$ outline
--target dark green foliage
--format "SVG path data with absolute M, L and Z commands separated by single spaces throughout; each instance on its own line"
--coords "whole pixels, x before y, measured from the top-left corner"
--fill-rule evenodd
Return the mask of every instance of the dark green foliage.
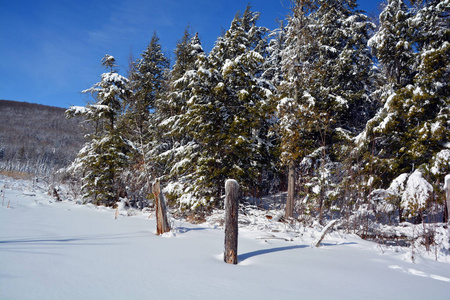
M 91 123 L 95 130 L 92 134 L 87 135 L 88 140 L 83 148 L 79 153 L 77 158 L 69 169 L 74 174 L 80 176 L 83 184 L 82 188 L 85 198 L 97 204 L 112 206 L 118 201 L 120 192 L 122 188 L 120 181 L 120 177 L 126 166 L 129 160 L 128 153 L 132 150 L 132 146 L 122 137 L 122 133 L 117 128 L 117 120 L 121 113 L 124 101 L 131 94 L 127 88 L 128 79 L 120 75 L 114 70 L 115 64 L 114 57 L 107 55 L 102 59 L 102 64 L 106 67 L 110 69 L 110 72 L 102 74 L 102 80 L 89 89 L 83 92 L 91 93 L 94 97 L 95 102 L 84 107 L 72 107 L 67 110 L 67 116 L 82 115 L 87 122 Z
M 365 148 L 370 152 L 377 167 L 373 171 L 382 178 L 382 183 L 386 186 L 395 177 L 403 173 L 407 173 L 421 165 L 433 165 L 434 157 L 448 146 L 450 105 L 449 95 L 450 91 L 448 86 L 450 47 L 448 40 L 450 32 L 449 25 L 445 20 L 445 2 L 426 2 L 415 14 L 408 11 L 403 1 L 391 0 L 380 16 L 381 26 L 380 30 L 371 41 L 377 53 L 388 78 L 386 92 L 382 98 L 384 105 L 375 118 L 368 122 L 364 136 Z M 389 47 L 389 45 L 398 45 L 402 47 Z
M 401 87 L 411 83 L 413 74 L 413 61 L 414 55 L 413 50 L 412 31 L 408 22 L 411 14 L 403 0 L 390 0 L 380 15 L 380 27 L 378 31 L 375 35 L 369 42 L 373 52 L 376 56 L 382 67 L 386 75 L 388 82 L 398 87 Z
M 117 134 L 111 133 L 101 139 L 95 138 L 83 148 L 80 152 L 76 162 L 83 165 L 81 167 L 83 171 L 83 184 L 82 188 L 85 192 L 84 197 L 92 199 L 95 204 L 100 205 L 113 206 L 119 199 L 119 194 L 123 188 L 119 177 L 127 165 L 128 159 L 127 155 L 130 151 L 130 145 Z M 74 171 L 78 171 L 78 166 L 74 166 Z
M 192 178 L 195 182 L 192 193 L 202 199 L 201 204 L 217 204 L 223 192 L 223 184 L 227 178 L 233 178 L 241 182 L 243 191 L 256 196 L 262 192 L 261 180 L 262 172 L 272 169 L 268 160 L 271 146 L 268 139 L 271 110 L 271 91 L 264 86 L 261 76 L 266 45 L 263 37 L 267 30 L 256 25 L 259 15 L 250 11 L 249 6 L 242 15 L 237 14 L 227 32 L 220 38 L 208 56 L 200 55 L 196 63 L 196 71 L 186 75 L 193 95 L 187 103 L 188 109 L 182 119 L 186 130 L 190 132 L 199 149 L 195 154 L 195 169 L 192 173 Z
M 344 196 L 339 191 L 339 183 L 345 184 L 341 165 L 349 156 L 352 140 L 364 127 L 367 121 L 374 113 L 376 106 L 370 97 L 373 90 L 374 75 L 373 70 L 373 60 L 367 45 L 369 34 L 374 26 L 365 15 L 356 10 L 355 1 L 296 1 L 287 28 L 287 42 L 282 54 L 282 65 L 284 80 L 280 87 L 281 92 L 278 104 L 279 127 L 282 150 L 282 162 L 286 165 L 294 161 L 301 172 L 302 194 L 317 203 L 320 218 L 324 207 L 339 195 Z
M 147 197 L 150 177 L 160 178 L 170 202 L 187 208 L 221 206 L 225 179 L 233 178 L 238 181 L 244 196 L 259 197 L 267 193 L 281 170 L 290 164 L 295 167 L 302 204 L 296 206 L 297 212 L 317 214 L 321 219 L 326 216 L 348 216 L 359 207 L 367 206 L 373 189 L 390 187 L 392 181 L 420 167 L 414 178 L 431 181 L 438 190 L 442 174 L 450 172 L 449 127 L 450 106 L 448 81 L 450 51 L 448 13 L 448 1 L 416 1 L 412 9 L 400 0 L 389 0 L 380 16 L 380 27 L 373 37 L 369 38 L 375 27 L 357 7 L 355 0 L 295 0 L 287 24 L 269 34 L 268 29 L 256 25 L 260 15 L 248 7 L 242 14 L 238 13 L 209 54 L 204 52 L 197 34 L 193 35 L 186 29 L 175 50 L 175 62 L 170 70 L 155 33 L 141 58 L 132 65 L 128 81 L 117 74 L 114 59 L 107 55 L 102 62 L 111 71 L 102 75 L 102 81 L 87 91 L 94 94 L 96 102 L 83 109 L 71 109 L 71 113 L 81 112 L 93 124 L 95 132 L 72 168 L 83 172 L 87 195 L 103 203 L 117 197 L 117 190 L 125 183 L 128 188 L 141 191 L 129 193 L 143 199 Z M 395 193 L 386 203 L 394 203 L 399 212 L 404 208 L 399 200 L 410 203 Z
M 167 70 L 169 67 L 169 62 L 162 52 L 158 36 L 155 31 L 145 51 L 141 54 L 141 58 L 134 62 L 129 73 L 129 88 L 133 93 L 127 98 L 125 114 L 121 117 L 121 126 L 122 130 L 130 141 L 135 145 L 137 150 L 132 158 L 131 166 L 126 175 L 127 185 L 131 187 L 129 192 L 142 203 L 142 199 L 148 197 L 150 187 L 149 183 L 159 170 L 150 156 L 149 152 L 153 151 L 154 146 L 161 137 L 161 132 L 157 130 L 158 116 L 166 88 Z

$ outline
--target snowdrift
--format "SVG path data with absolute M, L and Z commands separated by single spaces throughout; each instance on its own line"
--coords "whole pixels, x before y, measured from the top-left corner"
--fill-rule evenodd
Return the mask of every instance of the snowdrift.
M 398 247 L 392 248 L 365 241 L 356 236 L 336 231 L 327 234 L 318 248 L 311 246 L 320 235 L 322 228 L 271 228 L 259 218 L 246 221 L 247 225 L 239 228 L 238 265 L 230 265 L 223 262 L 223 229 L 210 218 L 208 224 L 193 225 L 180 220 L 172 220 L 173 232 L 160 236 L 155 235 L 156 223 L 152 216 L 139 212 L 132 216 L 121 210 L 116 220 L 114 209 L 56 201 L 45 193 L 29 187 L 24 183 L 10 182 L 0 179 L 0 187 L 5 192 L 0 211 L 0 299 L 430 299 L 449 299 L 450 266 L 443 257 L 438 261 L 425 258 L 417 254 L 413 264 L 411 260 L 411 249 Z

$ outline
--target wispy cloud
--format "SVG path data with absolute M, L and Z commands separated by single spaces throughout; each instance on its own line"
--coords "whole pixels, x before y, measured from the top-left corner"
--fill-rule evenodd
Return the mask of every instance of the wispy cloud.
M 119 40 L 123 44 L 127 43 L 131 44 L 134 40 L 143 38 L 140 36 L 148 34 L 159 28 L 170 27 L 176 23 L 176 16 L 166 7 L 161 7 L 162 5 L 167 6 L 169 1 L 137 1 L 123 1 L 112 7 L 107 17 L 99 27 L 90 29 L 88 32 L 89 42 L 93 45 L 105 45 L 116 44 Z

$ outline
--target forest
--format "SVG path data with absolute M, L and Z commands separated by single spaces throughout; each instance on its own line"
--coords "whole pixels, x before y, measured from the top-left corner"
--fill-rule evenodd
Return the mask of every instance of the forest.
M 90 129 L 86 135 L 86 142 L 71 165 L 65 171 L 64 178 L 78 182 L 84 201 L 99 205 L 114 206 L 125 197 L 129 205 L 142 209 L 153 202 L 151 183 L 158 181 L 170 207 L 184 213 L 203 215 L 223 206 L 225 180 L 234 178 L 240 185 L 242 206 L 256 203 L 262 209 L 268 209 L 261 198 L 287 191 L 284 221 L 321 222 L 339 218 L 346 228 L 354 228 L 363 223 L 397 224 L 406 220 L 413 223 L 446 221 L 448 217 L 443 178 L 450 173 L 450 92 L 448 82 L 450 70 L 449 0 L 416 1 L 388 0 L 376 21 L 357 9 L 356 0 L 293 0 L 290 14 L 273 32 L 258 25 L 259 14 L 248 7 L 236 15 L 209 53 L 204 53 L 199 35 L 187 28 L 174 50 L 175 60 L 171 63 L 163 53 L 156 32 L 138 59 L 132 61 L 125 75 L 120 75 L 114 56 L 105 55 L 101 62 L 105 69 L 98 82 L 83 92 L 93 96 L 85 107 L 74 106 L 65 111 L 68 117 L 81 116 Z
M 80 120 L 74 119 L 69 120 L 64 116 L 65 109 L 62 108 L 15 101 L 0 100 L 0 174 L 16 177 L 29 177 L 35 175 L 46 177 L 48 181 L 52 181 L 53 175 L 58 169 L 66 167 L 75 159 L 76 155 L 84 141 L 83 134 L 79 129 L 78 124 Z

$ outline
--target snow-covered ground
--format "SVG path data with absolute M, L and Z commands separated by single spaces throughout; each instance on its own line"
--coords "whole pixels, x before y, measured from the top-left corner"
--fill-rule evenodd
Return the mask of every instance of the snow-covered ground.
M 77 205 L 72 202 L 56 202 L 44 192 L 27 188 L 26 184 L 8 181 L 0 178 L 0 188 L 6 187 L 0 210 L 0 299 L 366 299 L 450 299 L 450 263 L 417 257 L 412 264 L 408 249 L 383 249 L 380 245 L 362 240 L 356 236 L 343 234 L 336 231 L 326 236 L 320 248 L 310 247 L 319 234 L 320 229 L 306 228 L 276 232 L 264 230 L 264 226 L 248 226 L 239 230 L 239 265 L 227 265 L 222 261 L 223 241 L 223 230 L 213 224 L 194 225 L 177 220 L 173 222 L 174 233 L 156 237 L 155 220 L 147 214 L 139 213 L 129 217 L 122 213 L 115 219 L 115 210 L 87 205 Z

